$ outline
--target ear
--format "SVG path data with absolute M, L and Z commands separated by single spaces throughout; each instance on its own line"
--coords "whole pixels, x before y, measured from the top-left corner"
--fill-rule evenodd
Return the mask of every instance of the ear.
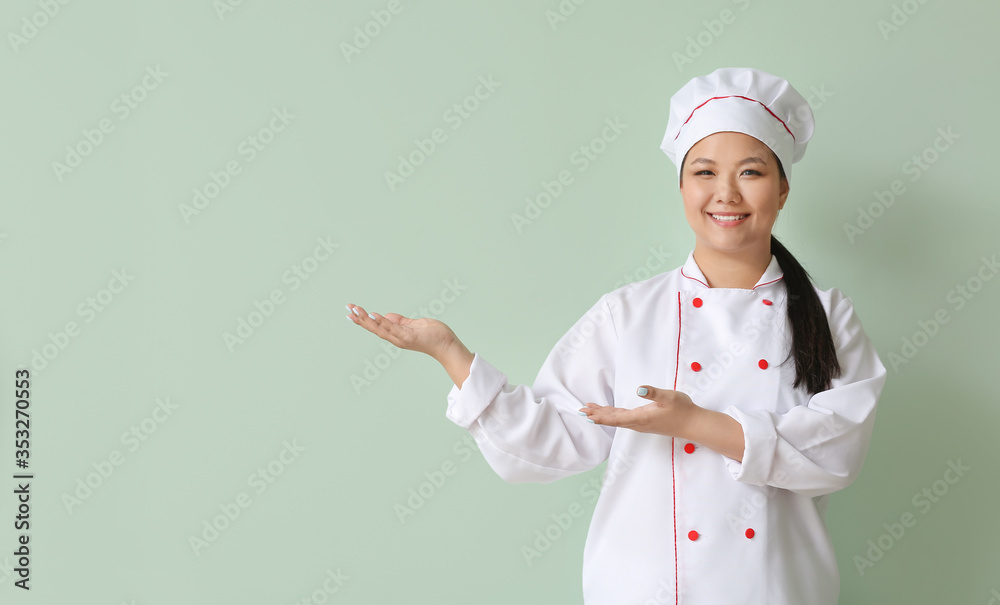
M 790 190 L 790 187 L 787 179 L 781 178 L 779 186 L 779 210 L 783 208 Z

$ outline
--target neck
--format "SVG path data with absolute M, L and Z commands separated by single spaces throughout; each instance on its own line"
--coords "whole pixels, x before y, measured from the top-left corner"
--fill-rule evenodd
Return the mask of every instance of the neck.
M 709 287 L 725 288 L 752 289 L 760 279 L 771 261 L 770 241 L 766 247 L 742 251 L 737 254 L 726 253 L 716 249 L 696 246 L 693 254 L 695 261 L 707 280 Z

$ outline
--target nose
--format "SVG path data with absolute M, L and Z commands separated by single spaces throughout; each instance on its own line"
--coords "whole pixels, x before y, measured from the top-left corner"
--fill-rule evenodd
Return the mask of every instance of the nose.
M 741 202 L 741 195 L 735 182 L 725 178 L 719 178 L 717 181 L 716 197 L 715 201 L 726 204 L 732 204 Z

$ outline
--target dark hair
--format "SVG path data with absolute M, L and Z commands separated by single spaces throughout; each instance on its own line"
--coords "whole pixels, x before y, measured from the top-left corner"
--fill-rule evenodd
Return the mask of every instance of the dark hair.
M 787 312 L 791 324 L 792 336 L 790 356 L 795 356 L 796 377 L 792 387 L 798 387 L 804 383 L 809 393 L 813 394 L 832 388 L 831 379 L 841 375 L 841 369 L 826 314 L 812 283 L 808 273 L 791 253 L 772 235 L 770 242 L 771 251 L 781 267 L 787 292 Z M 772 152 L 778 164 L 780 179 L 787 180 L 781 161 Z

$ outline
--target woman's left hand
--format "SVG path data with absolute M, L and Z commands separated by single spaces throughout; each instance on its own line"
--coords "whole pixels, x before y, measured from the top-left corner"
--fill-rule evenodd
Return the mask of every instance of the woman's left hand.
M 589 401 L 584 408 L 579 408 L 596 424 L 625 428 L 641 432 L 652 433 L 675 437 L 682 437 L 686 435 L 697 415 L 702 409 L 694 403 L 688 395 L 680 391 L 656 388 L 645 384 L 637 389 L 637 395 L 652 402 L 632 409 L 612 406 L 602 406 Z

